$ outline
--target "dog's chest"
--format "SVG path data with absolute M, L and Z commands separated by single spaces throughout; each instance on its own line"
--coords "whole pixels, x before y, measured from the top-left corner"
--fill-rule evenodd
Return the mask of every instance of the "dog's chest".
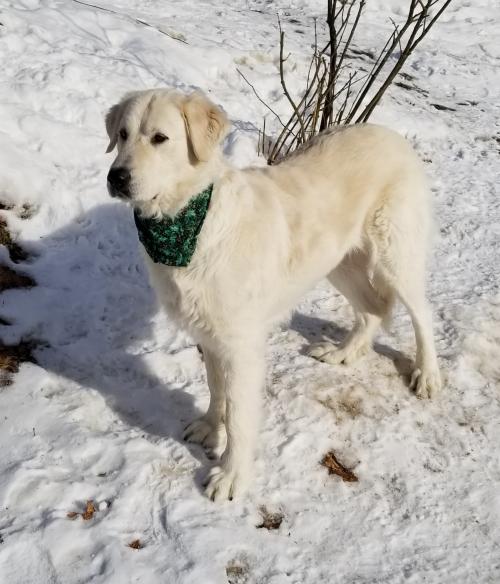
M 171 318 L 182 328 L 196 338 L 211 332 L 214 326 L 213 321 L 217 320 L 217 309 L 210 300 L 212 295 L 205 282 L 194 275 L 192 271 L 181 268 L 176 268 L 155 264 L 148 258 L 147 262 L 152 285 L 160 302 Z

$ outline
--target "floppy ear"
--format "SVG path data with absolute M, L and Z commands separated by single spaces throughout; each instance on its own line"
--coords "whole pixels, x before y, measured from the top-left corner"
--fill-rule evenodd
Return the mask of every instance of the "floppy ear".
M 195 92 L 187 97 L 183 105 L 183 114 L 185 119 L 187 131 L 194 154 L 199 161 L 207 161 L 210 157 L 215 147 L 223 140 L 226 135 L 230 125 L 225 113 L 202 94 Z
M 110 141 L 106 151 L 106 153 L 110 153 L 115 147 L 117 143 L 118 132 L 118 128 L 120 120 L 123 107 L 123 102 L 112 106 L 106 115 L 105 120 L 105 124 L 107 133 Z

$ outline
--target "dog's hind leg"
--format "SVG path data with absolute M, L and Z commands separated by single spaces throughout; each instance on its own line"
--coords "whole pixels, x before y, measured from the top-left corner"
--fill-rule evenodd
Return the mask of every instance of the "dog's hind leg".
M 321 361 L 332 364 L 351 363 L 364 354 L 371 348 L 374 336 L 382 321 L 389 314 L 392 303 L 392 295 L 383 285 L 377 286 L 377 278 L 370 279 L 370 256 L 359 249 L 345 256 L 341 263 L 329 274 L 328 278 L 335 288 L 345 296 L 353 307 L 355 314 L 355 323 L 352 330 L 339 347 L 330 342 L 324 342 L 316 343 L 309 348 L 308 354 Z
M 385 280 L 406 307 L 411 317 L 415 335 L 417 348 L 415 366 L 410 383 L 410 388 L 415 390 L 416 395 L 421 398 L 431 398 L 441 390 L 441 380 L 434 341 L 431 309 L 426 299 L 425 290 L 425 255 L 421 254 L 414 254 L 411 262 L 407 261 L 400 257 L 398 262 L 392 262 L 386 267 L 382 268 Z
M 223 367 L 221 361 L 213 351 L 204 346 L 202 348 L 207 374 L 207 379 L 210 391 L 210 401 L 208 409 L 205 415 L 188 425 L 184 432 L 184 439 L 189 442 L 199 443 L 205 448 L 209 457 L 214 458 L 221 454 L 225 445 L 225 428 L 224 423 L 225 407 L 225 379 Z
M 315 343 L 309 347 L 308 354 L 320 361 L 331 364 L 351 364 L 364 354 L 370 349 L 375 333 L 381 322 L 381 317 L 367 313 L 356 313 L 355 318 L 355 323 L 353 328 L 341 345 L 336 345 L 331 342 L 327 341 Z
M 410 388 L 415 390 L 416 395 L 421 398 L 430 398 L 437 394 L 441 388 L 441 378 L 438 365 L 434 341 L 431 311 L 425 295 L 421 281 L 412 281 L 407 280 L 398 283 L 397 292 L 401 300 L 410 313 L 415 333 L 417 347 L 415 368 L 410 381 Z
M 420 398 L 432 397 L 441 389 L 441 380 L 435 348 L 431 311 L 425 295 L 425 276 L 426 250 L 430 235 L 430 216 L 428 202 L 428 193 L 424 190 L 413 190 L 409 187 L 407 192 L 411 193 L 411 197 L 405 196 L 393 197 L 393 204 L 377 211 L 371 224 L 371 236 L 377 240 L 378 253 L 375 273 L 388 289 L 401 300 L 410 314 L 415 334 L 417 347 L 415 368 L 411 379 L 410 386 Z

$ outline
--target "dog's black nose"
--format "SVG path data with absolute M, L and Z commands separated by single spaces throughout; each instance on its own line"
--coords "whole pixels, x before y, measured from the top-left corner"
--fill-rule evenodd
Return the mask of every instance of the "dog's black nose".
M 107 180 L 112 190 L 112 194 L 116 196 L 128 196 L 129 192 L 128 188 L 130 183 L 131 175 L 128 169 L 120 167 L 110 169 L 109 174 L 108 172 Z

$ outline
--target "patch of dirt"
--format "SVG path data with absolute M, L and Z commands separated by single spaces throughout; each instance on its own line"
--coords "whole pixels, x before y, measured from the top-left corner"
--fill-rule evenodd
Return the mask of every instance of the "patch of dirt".
M 12 374 L 18 372 L 20 363 L 25 362 L 35 362 L 32 355 L 33 343 L 22 342 L 14 346 L 6 346 L 0 342 L 0 387 L 12 384 Z M 15 271 L 4 265 L 0 265 L 0 293 L 8 289 L 31 288 L 37 284 L 30 276 Z M 28 258 L 25 251 L 12 241 L 5 219 L 0 217 L 0 244 L 6 246 L 8 250 L 10 258 L 14 261 L 20 261 Z M 11 323 L 3 318 L 0 318 L 0 324 L 8 327 Z M 7 209 L 11 207 L 8 204 L 0 202 L 0 209 Z
M 454 108 L 442 104 L 434 103 L 429 104 L 436 109 L 440 111 L 446 111 L 455 112 L 458 111 Z
M 22 207 L 17 207 L 12 203 L 4 201 L 0 201 L 0 210 L 13 211 L 19 218 L 24 220 L 29 219 L 35 214 L 36 210 L 34 206 L 29 203 L 25 203 L 20 206 Z
M 321 465 L 325 466 L 328 470 L 329 475 L 335 474 L 340 477 L 343 481 L 348 482 L 357 482 L 358 478 L 352 471 L 348 469 L 340 463 L 336 457 L 335 453 L 333 451 L 329 451 L 323 458 L 321 462 Z
M 259 507 L 259 511 L 262 517 L 262 523 L 256 526 L 258 528 L 264 528 L 268 530 L 276 530 L 280 527 L 284 517 L 283 513 L 279 512 L 271 512 L 264 506 Z
M 4 245 L 7 249 L 9 253 L 10 258 L 13 262 L 17 263 L 21 261 L 25 261 L 29 256 L 27 252 L 21 248 L 18 244 L 13 241 L 11 236 L 8 230 L 6 220 L 2 217 L 0 217 L 0 245 Z
M 399 73 L 399 76 L 407 81 L 412 81 L 416 78 L 414 76 L 406 72 L 403 71 Z
M 33 349 L 38 343 L 22 341 L 16 345 L 6 345 L 0 342 L 0 387 L 4 387 L 12 384 L 12 375 L 18 372 L 20 364 L 24 362 L 36 362 L 33 356 Z M 0 265 L 0 293 L 8 289 L 29 288 L 36 285 L 35 281 L 29 276 L 19 273 L 4 265 Z M 20 246 L 13 241 L 8 229 L 6 220 L 0 216 L 0 245 L 6 246 L 12 261 L 16 262 L 26 260 L 28 255 Z M 11 323 L 0 317 L 0 324 L 8 327 Z M 0 208 L 5 210 L 12 207 L 8 204 L 0 202 Z M 23 210 L 26 214 L 31 211 L 31 207 L 27 204 L 23 206 Z
M 347 393 L 340 396 L 337 402 L 337 406 L 341 413 L 346 415 L 352 419 L 357 417 L 362 414 L 363 411 L 361 398 L 355 396 L 350 393 Z
M 358 388 L 347 388 L 339 393 L 335 393 L 333 396 L 328 394 L 315 396 L 316 400 L 322 405 L 333 412 L 337 423 L 339 424 L 348 419 L 352 420 L 365 413 L 363 407 L 363 400 L 359 394 Z
M 34 363 L 36 362 L 32 354 L 35 344 L 31 342 L 23 342 L 23 341 L 16 345 L 5 345 L 0 342 L 0 387 L 4 387 L 10 385 L 12 382 L 12 374 L 18 373 L 20 364 L 24 362 L 29 362 Z
M 492 148 L 496 150 L 497 153 L 500 153 L 500 135 L 496 136 L 478 136 L 473 139 L 477 142 L 490 143 L 491 141 L 492 147 Z
M 248 566 L 243 562 L 234 560 L 226 566 L 226 572 L 228 584 L 247 584 L 249 581 L 249 575 Z
M 345 415 L 353 419 L 359 416 L 362 412 L 361 399 L 351 397 L 347 395 L 345 396 L 340 396 L 336 399 L 329 397 L 322 400 L 318 399 L 319 403 L 332 410 L 337 418 L 337 421 L 342 421 L 345 417 Z
M 408 91 L 413 91 L 424 96 L 428 96 L 429 92 L 413 84 L 412 84 L 399 81 L 398 82 L 394 82 L 394 85 Z
M 28 203 L 24 203 L 21 208 L 18 214 L 19 217 L 24 220 L 30 219 L 35 213 L 36 212 L 36 208 Z
M 28 288 L 32 287 L 36 285 L 35 281 L 30 277 L 26 275 L 17 272 L 4 265 L 0 265 L 0 293 L 8 289 L 19 288 Z
M 356 59 L 362 59 L 366 58 L 370 60 L 375 60 L 375 55 L 372 51 L 366 50 L 362 50 L 353 48 L 352 47 L 348 53 L 349 58 Z

